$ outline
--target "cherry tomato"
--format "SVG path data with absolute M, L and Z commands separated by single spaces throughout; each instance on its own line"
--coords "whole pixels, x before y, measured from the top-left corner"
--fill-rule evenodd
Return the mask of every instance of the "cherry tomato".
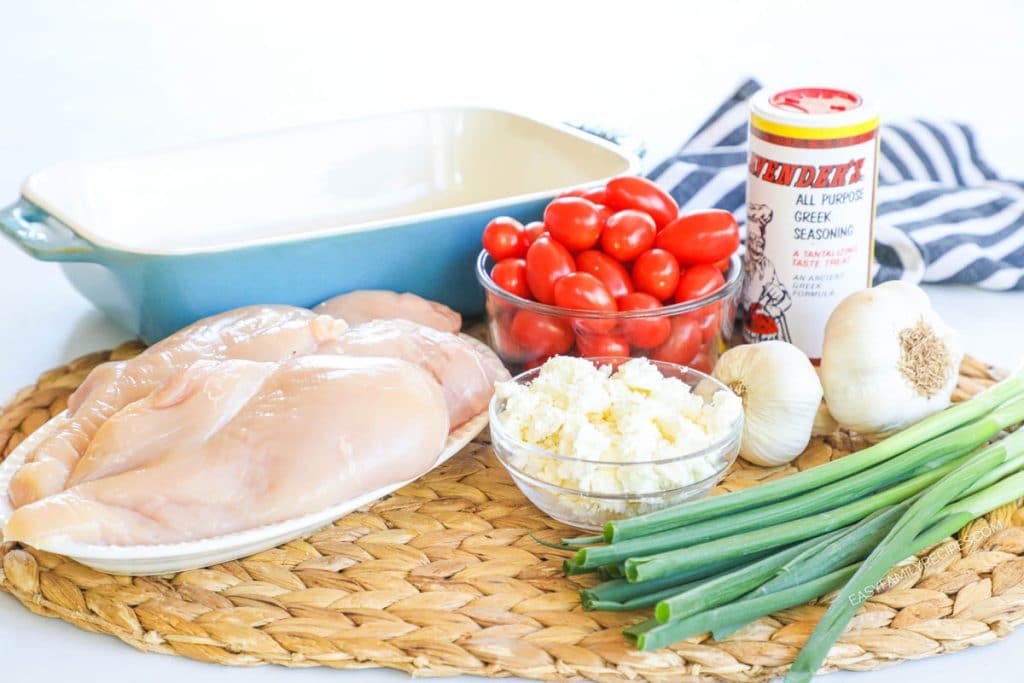
M 516 296 L 526 299 L 530 299 L 530 293 L 526 278 L 526 260 L 521 258 L 509 258 L 498 262 L 492 269 L 491 278 L 500 288 Z
M 510 331 L 514 339 L 520 346 L 538 356 L 547 356 L 565 353 L 573 346 L 574 336 L 567 321 L 556 317 L 538 313 L 523 308 L 516 313 L 510 326 Z
M 728 271 L 731 262 L 731 258 L 724 258 L 714 263 L 713 266 L 723 273 L 723 274 Z
M 639 211 L 627 209 L 616 213 L 607 218 L 601 236 L 601 247 L 605 253 L 622 262 L 628 262 L 636 259 L 639 255 L 652 247 L 655 241 L 656 229 L 654 221 L 649 215 Z
M 712 265 L 700 264 L 686 269 L 681 276 L 673 298 L 676 303 L 688 302 L 705 297 L 723 287 L 725 283 L 722 273 Z
M 723 210 L 711 209 L 681 216 L 666 226 L 659 232 L 655 243 L 657 247 L 667 250 L 675 256 L 681 265 L 711 264 L 730 257 L 739 247 L 740 239 L 738 226 L 731 213 Z
M 574 188 L 565 191 L 557 195 L 556 199 L 560 198 L 569 197 L 582 197 L 591 190 L 584 188 Z
M 617 310 L 614 298 L 602 282 L 592 274 L 584 272 L 573 272 L 559 279 L 554 285 L 553 292 L 556 305 L 560 307 L 575 310 L 600 311 L 613 312 Z
M 531 293 L 536 300 L 546 304 L 554 304 L 554 285 L 557 280 L 575 270 L 575 264 L 571 253 L 562 245 L 547 235 L 542 235 L 529 248 L 526 255 L 527 281 Z
M 607 221 L 610 217 L 616 213 L 614 210 L 609 207 L 602 205 L 598 205 L 598 213 L 601 223 L 603 229 Z
M 635 176 L 616 177 L 608 182 L 606 189 L 606 204 L 617 210 L 634 209 L 645 212 L 653 219 L 656 226 L 659 230 L 677 217 L 680 208 L 672 197 L 654 183 L 644 178 Z
M 525 237 L 527 242 L 527 247 L 537 240 L 536 239 L 546 232 L 546 228 L 542 221 L 534 221 L 525 225 L 524 228 Z
M 544 223 L 552 237 L 564 246 L 575 251 L 588 249 L 596 244 L 600 236 L 603 223 L 600 217 L 598 207 L 592 203 L 580 197 L 563 197 L 554 200 L 546 208 L 544 214 Z
M 669 318 L 665 316 L 652 315 L 652 317 L 627 319 L 620 321 L 620 329 L 623 336 L 632 346 L 643 348 L 654 348 L 665 342 L 671 331 L 671 323 Z M 649 310 L 653 312 L 659 311 L 662 307 L 661 303 L 654 297 L 649 294 L 641 292 L 634 292 L 621 297 L 616 301 L 620 311 Z
M 528 246 L 523 225 L 512 217 L 500 216 L 491 220 L 484 229 L 482 238 L 483 246 L 495 261 L 500 261 L 507 258 L 518 258 L 524 256 Z
M 554 290 L 555 304 L 560 307 L 575 310 L 613 312 L 617 310 L 614 298 L 600 280 L 589 273 L 576 272 L 564 276 L 555 283 Z M 593 333 L 600 334 L 610 332 L 615 326 L 615 320 L 599 318 L 581 318 L 573 320 L 573 326 L 579 334 Z
M 678 262 L 672 254 L 662 249 L 652 249 L 641 254 L 633 264 L 632 273 L 633 280 L 636 290 L 650 294 L 659 300 L 664 301 L 673 295 L 678 285 L 680 277 L 680 270 Z
M 651 358 L 683 365 L 689 365 L 701 349 L 701 334 L 699 328 L 692 319 L 684 316 L 677 316 L 672 319 L 670 335 L 664 343 L 652 351 Z
M 702 341 L 707 343 L 713 340 L 718 334 L 721 317 L 720 308 L 718 303 L 684 315 L 693 320 L 696 325 L 700 329 Z
M 690 361 L 690 367 L 710 375 L 712 371 L 714 366 L 714 360 L 713 355 L 706 350 L 702 350 Z
M 596 204 L 601 205 L 606 204 L 607 197 L 605 188 L 595 188 L 583 194 L 582 197 Z
M 595 249 L 583 251 L 577 255 L 575 259 L 577 270 L 593 275 L 602 282 L 612 296 L 617 299 L 633 291 L 633 285 L 628 272 L 621 263 L 604 253 Z
M 591 357 L 628 357 L 630 353 L 630 346 L 624 339 L 611 335 L 579 335 L 576 341 L 580 356 Z

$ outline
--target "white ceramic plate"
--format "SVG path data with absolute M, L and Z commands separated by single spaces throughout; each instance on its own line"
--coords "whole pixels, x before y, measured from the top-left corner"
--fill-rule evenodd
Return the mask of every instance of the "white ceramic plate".
M 277 546 L 328 525 L 346 514 L 406 485 L 413 479 L 389 485 L 321 511 L 284 521 L 225 535 L 193 541 L 170 544 L 119 546 L 96 545 L 59 541 L 39 545 L 38 549 L 69 557 L 83 564 L 104 572 L 128 575 L 144 575 L 165 574 L 203 567 L 244 557 Z M 0 528 L 5 526 L 12 511 L 8 497 L 10 480 L 29 454 L 48 436 L 59 430 L 66 418 L 66 412 L 54 417 L 22 442 L 0 465 Z M 434 467 L 446 461 L 463 449 L 488 425 L 487 409 L 450 433 L 445 448 L 438 457 Z M 474 345 L 484 347 L 481 342 L 472 339 Z

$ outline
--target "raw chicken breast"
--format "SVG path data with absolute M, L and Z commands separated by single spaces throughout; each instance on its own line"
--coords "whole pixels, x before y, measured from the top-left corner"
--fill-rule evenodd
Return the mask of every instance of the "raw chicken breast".
M 215 361 L 201 360 L 173 375 L 165 384 L 144 398 L 129 404 L 111 417 L 100 427 L 66 482 L 67 489 L 83 482 L 106 477 L 143 466 L 166 451 L 166 444 L 173 440 L 177 448 L 201 444 L 235 416 L 276 368 L 278 364 L 235 360 Z
M 314 353 L 324 344 L 334 340 L 347 328 L 346 324 L 327 315 L 317 315 L 306 309 L 282 305 L 243 307 L 201 320 L 162 340 L 131 360 L 101 365 L 92 372 L 68 401 L 70 419 L 58 433 L 40 444 L 11 480 L 8 497 L 15 508 L 62 490 L 71 471 L 102 424 L 122 407 L 146 396 L 178 370 L 198 360 L 234 358 L 258 361 L 280 361 L 296 356 Z
M 412 321 L 445 332 L 457 333 L 461 328 L 461 316 L 453 310 L 442 304 L 428 300 L 411 293 L 399 293 L 382 290 L 360 290 L 334 297 L 318 305 L 312 310 L 316 313 L 328 315 L 345 320 L 351 327 L 373 320 L 387 320 L 400 319 Z
M 480 352 L 466 340 L 456 335 L 405 320 L 376 320 L 349 328 L 336 342 L 327 347 L 330 351 L 347 355 L 393 357 L 413 363 L 429 371 L 443 389 L 452 428 L 459 426 L 486 409 L 492 395 L 495 381 L 508 379 L 508 373 L 495 354 Z
M 314 355 L 279 363 L 223 362 L 175 377 L 158 398 L 129 407 L 132 416 L 115 420 L 95 438 L 88 451 L 97 459 L 113 458 L 114 467 L 93 469 L 120 473 L 88 481 L 14 511 L 3 533 L 6 541 L 18 541 L 43 549 L 55 541 L 116 545 L 171 543 L 211 537 L 284 520 L 326 508 L 390 484 L 413 479 L 433 467 L 449 432 L 444 396 L 430 374 L 416 366 L 396 359 Z M 201 417 L 212 403 L 223 400 L 236 412 L 220 425 Z M 141 457 L 121 452 L 131 443 L 140 448 Z M 139 437 L 160 436 L 158 445 L 129 434 L 137 428 Z M 171 428 L 176 421 L 187 428 Z

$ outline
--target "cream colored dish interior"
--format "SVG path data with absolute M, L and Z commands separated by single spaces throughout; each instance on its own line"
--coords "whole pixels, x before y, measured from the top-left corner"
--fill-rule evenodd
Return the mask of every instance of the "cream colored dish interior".
M 113 248 L 150 253 L 181 253 L 319 233 L 363 230 L 390 221 L 517 197 L 521 198 L 596 181 L 635 170 L 635 160 L 615 146 L 568 127 L 556 127 L 510 113 L 481 109 L 444 108 L 356 119 L 230 140 L 198 147 L 110 161 L 59 164 L 30 176 L 23 188 L 24 196 L 92 242 Z

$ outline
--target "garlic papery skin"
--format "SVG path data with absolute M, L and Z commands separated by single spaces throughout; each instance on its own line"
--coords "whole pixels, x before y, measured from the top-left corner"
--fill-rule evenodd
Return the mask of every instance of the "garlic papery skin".
M 829 411 L 826 401 L 822 400 L 818 408 L 812 428 L 812 436 L 827 436 L 835 433 L 839 428 L 838 423 Z M 816 367 L 815 370 L 818 375 L 820 380 L 820 367 Z
M 868 436 L 883 435 L 905 428 L 947 407 L 956 384 L 963 353 L 958 334 L 937 315 L 924 291 L 914 285 L 900 281 L 892 281 L 851 294 L 836 307 L 826 324 L 821 365 L 821 380 L 829 411 L 841 426 Z
M 775 340 L 735 347 L 722 354 L 712 374 L 729 387 L 741 398 L 744 409 L 744 427 L 739 454 L 747 461 L 764 466 L 774 466 L 788 463 L 801 454 L 809 442 L 813 425 L 822 399 L 822 388 L 816 372 L 808 358 L 800 349 L 786 342 Z
M 823 399 L 818 407 L 812 427 L 812 436 L 827 436 L 835 433 L 839 428 L 839 424 L 831 414 L 826 403 Z

